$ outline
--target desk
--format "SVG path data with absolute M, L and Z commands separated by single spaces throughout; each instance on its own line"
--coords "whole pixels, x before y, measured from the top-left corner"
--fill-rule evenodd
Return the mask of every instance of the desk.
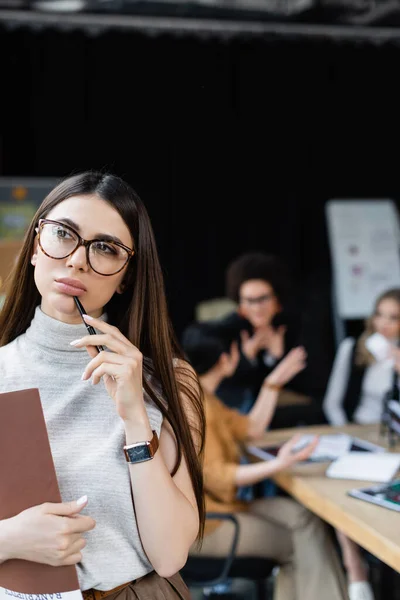
M 347 496 L 346 492 L 351 488 L 369 486 L 371 482 L 331 479 L 324 476 L 328 463 L 299 464 L 288 470 L 273 476 L 274 481 L 302 504 L 336 528 L 342 531 L 352 539 L 395 570 L 400 572 L 400 513 L 393 511 Z M 296 428 L 295 433 L 319 434 L 346 433 L 387 447 L 387 440 L 379 435 L 379 425 L 349 425 L 344 427 L 314 426 Z M 253 445 L 259 446 L 274 445 L 290 438 L 294 433 L 294 429 L 283 429 L 267 432 L 262 440 Z M 400 452 L 400 446 L 393 450 Z

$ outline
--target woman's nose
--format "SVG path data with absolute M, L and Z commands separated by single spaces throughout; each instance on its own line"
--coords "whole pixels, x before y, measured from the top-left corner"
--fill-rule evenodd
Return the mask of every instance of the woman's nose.
M 87 262 L 86 250 L 84 246 L 79 246 L 67 259 L 67 266 L 73 267 L 77 269 L 86 270 L 90 267 Z

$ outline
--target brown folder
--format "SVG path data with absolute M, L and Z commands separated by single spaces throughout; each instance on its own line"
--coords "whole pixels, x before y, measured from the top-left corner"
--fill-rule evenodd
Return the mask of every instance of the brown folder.
M 61 498 L 38 389 L 27 389 L 20 391 L 0 394 L 0 520 L 15 516 L 27 508 L 47 502 L 60 503 Z M 12 559 L 0 564 L 0 586 L 9 590 L 30 594 L 44 594 L 59 593 L 80 590 L 75 565 L 56 567 L 28 561 Z

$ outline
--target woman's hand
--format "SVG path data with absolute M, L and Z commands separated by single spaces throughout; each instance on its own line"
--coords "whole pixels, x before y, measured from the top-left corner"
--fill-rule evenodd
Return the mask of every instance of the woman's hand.
M 248 360 L 252 361 L 261 350 L 267 350 L 271 352 L 270 345 L 274 346 L 274 351 L 279 352 L 277 338 L 281 337 L 282 345 L 282 355 L 283 353 L 283 337 L 284 333 L 283 331 L 275 334 L 273 329 L 271 326 L 259 327 L 251 336 L 247 330 L 241 331 L 241 350 Z
M 279 360 L 283 356 L 285 348 L 285 340 L 286 326 L 282 325 L 277 328 L 270 326 L 267 327 L 264 336 L 265 343 L 264 348 L 274 357 Z
M 269 325 L 257 329 L 251 337 L 247 330 L 243 330 L 241 333 L 241 348 L 243 353 L 250 361 L 254 359 L 261 350 L 265 350 L 278 360 L 284 355 L 284 338 L 286 330 L 286 326 L 281 326 L 276 329 Z
M 86 543 L 83 534 L 93 529 L 96 524 L 92 518 L 78 513 L 87 505 L 87 498 L 85 497 L 79 501 L 64 503 L 47 503 L 24 510 L 16 516 L 1 522 L 2 559 L 7 560 L 15 558 L 56 566 L 77 564 L 82 558 L 81 550 L 85 547 Z
M 93 358 L 88 364 L 82 376 L 83 381 L 92 378 L 92 385 L 98 384 L 102 378 L 108 393 L 115 402 L 119 416 L 125 421 L 134 420 L 139 408 L 141 412 L 144 408 L 142 381 L 142 366 L 143 358 L 141 353 L 117 328 L 93 317 L 85 316 L 85 321 L 103 333 L 95 335 L 88 335 L 71 343 L 76 347 L 86 347 L 88 352 Z M 95 346 L 105 346 L 110 351 L 97 352 Z
M 243 330 L 240 332 L 241 342 L 241 349 L 243 354 L 249 361 L 253 361 L 256 357 L 258 353 L 264 346 L 264 331 L 260 330 L 256 331 L 251 337 L 247 330 Z
M 319 439 L 317 436 L 309 443 L 304 447 L 296 451 L 295 448 L 301 438 L 301 434 L 297 434 L 281 447 L 275 460 L 278 462 L 280 469 L 284 469 L 309 458 L 317 446 Z
M 296 375 L 305 368 L 306 364 L 307 353 L 303 347 L 298 347 L 291 350 L 287 355 L 264 380 L 265 384 L 280 387 L 282 387 Z

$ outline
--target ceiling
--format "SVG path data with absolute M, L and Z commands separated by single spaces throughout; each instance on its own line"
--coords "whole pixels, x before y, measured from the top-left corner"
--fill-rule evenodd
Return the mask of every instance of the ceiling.
M 32 27 L 85 28 L 89 33 L 96 34 L 111 28 L 140 29 L 151 34 L 163 32 L 227 36 L 250 35 L 299 36 L 359 40 L 381 43 L 389 41 L 398 43 L 400 39 L 400 0 L 193 0 L 189 3 L 182 0 L 168 1 L 156 0 L 0 0 L 0 21 L 10 28 L 28 25 Z

